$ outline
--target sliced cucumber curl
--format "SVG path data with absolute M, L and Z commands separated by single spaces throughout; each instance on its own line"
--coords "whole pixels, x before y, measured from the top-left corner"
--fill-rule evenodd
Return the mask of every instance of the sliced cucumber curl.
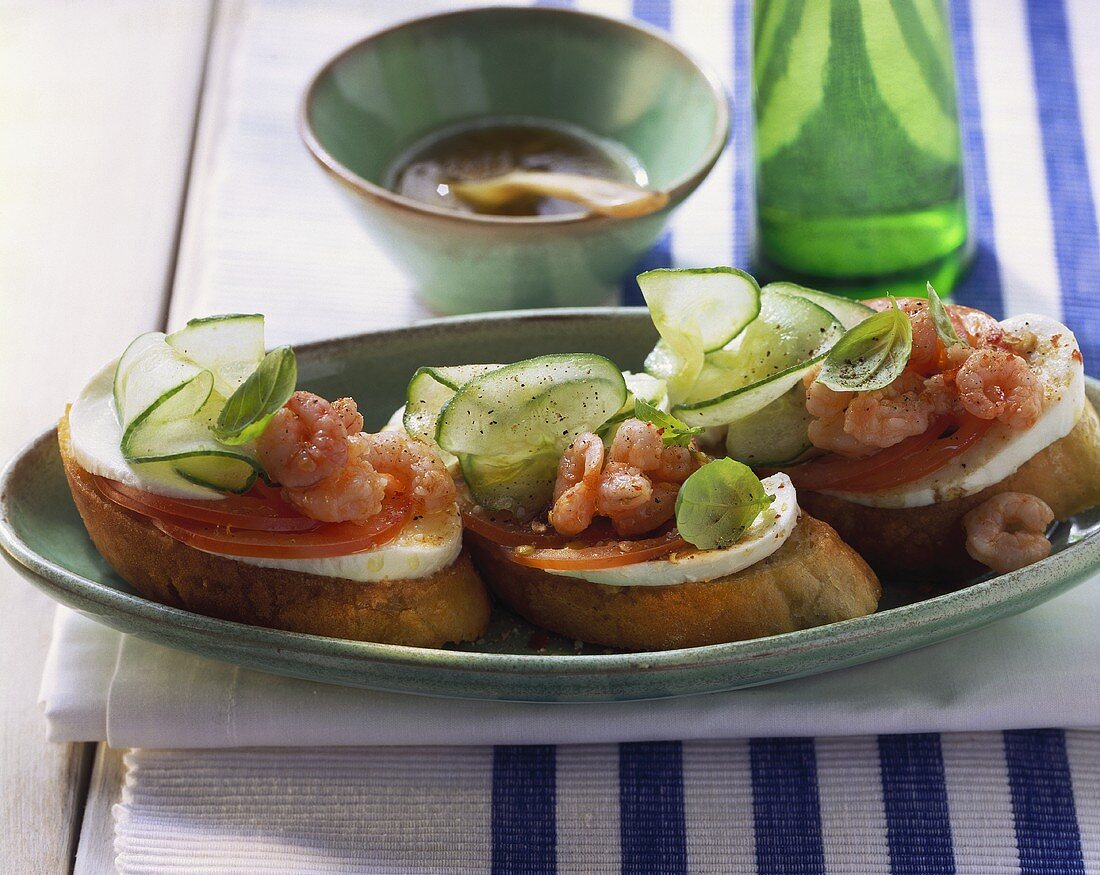
M 597 430 L 623 407 L 628 395 L 623 375 L 612 361 L 595 354 L 546 355 L 491 370 L 467 381 L 444 403 L 438 415 L 435 438 L 439 446 L 459 459 L 464 478 L 475 500 L 487 509 L 508 511 L 520 518 L 535 515 L 549 504 L 561 454 L 579 433 Z
M 225 404 L 264 361 L 264 319 L 258 315 L 225 315 L 190 321 L 185 328 L 168 335 L 155 331 L 140 336 L 125 350 L 116 368 L 113 388 L 115 405 L 123 432 L 121 448 L 125 460 L 135 465 L 169 461 L 175 471 L 188 481 L 223 492 L 247 492 L 262 469 L 250 440 L 233 446 L 216 439 L 214 431 Z M 258 433 L 271 412 L 267 408 L 251 421 L 252 434 Z M 263 402 L 272 410 L 286 402 L 268 393 Z M 283 385 L 278 391 L 288 395 Z

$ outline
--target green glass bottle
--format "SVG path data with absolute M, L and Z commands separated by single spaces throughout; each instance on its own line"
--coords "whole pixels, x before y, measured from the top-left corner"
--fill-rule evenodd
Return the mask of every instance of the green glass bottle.
M 754 15 L 754 104 L 756 121 L 757 271 L 770 279 L 785 279 L 864 297 L 883 294 L 924 294 L 926 280 L 943 293 L 950 291 L 968 262 L 967 226 L 950 36 L 943 0 L 756 0 Z

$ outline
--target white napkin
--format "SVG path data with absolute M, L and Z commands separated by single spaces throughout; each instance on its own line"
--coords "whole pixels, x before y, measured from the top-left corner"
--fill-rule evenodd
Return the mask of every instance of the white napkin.
M 340 687 L 271 675 L 209 660 L 123 635 L 64 609 L 59 610 L 40 697 L 52 739 L 58 741 L 106 741 L 113 747 L 241 747 L 245 746 L 558 744 L 669 739 L 709 739 L 789 735 L 822 736 L 902 732 L 967 731 L 1037 727 L 1100 728 L 1100 638 L 1094 629 L 1100 612 L 1100 578 L 1096 578 L 1038 608 L 934 646 L 842 671 L 742 691 L 646 702 L 595 704 L 526 704 L 439 699 Z

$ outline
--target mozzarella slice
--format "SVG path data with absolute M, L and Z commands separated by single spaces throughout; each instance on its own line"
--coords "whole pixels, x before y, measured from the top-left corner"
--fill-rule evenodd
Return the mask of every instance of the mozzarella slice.
M 224 497 L 221 493 L 192 483 L 177 474 L 170 462 L 155 462 L 132 465 L 124 458 L 121 450 L 122 430 L 114 405 L 113 382 L 117 360 L 109 363 L 95 375 L 71 406 L 69 412 L 69 425 L 73 458 L 84 470 L 146 492 L 178 498 L 219 500 Z
M 937 471 L 921 479 L 895 488 L 868 493 L 833 491 L 827 492 L 850 502 L 872 507 L 899 508 L 926 506 L 974 494 L 1010 476 L 1036 454 L 1066 435 L 1074 428 L 1084 408 L 1085 400 L 1084 368 L 1076 338 L 1070 330 L 1052 318 L 1026 313 L 1000 322 L 1007 334 L 1033 333 L 1036 338 L 1035 349 L 1024 357 L 1044 390 L 1042 412 L 1034 427 L 1022 430 L 997 422 L 978 443 Z
M 428 577 L 449 566 L 457 559 L 462 547 L 462 524 L 456 507 L 411 521 L 393 540 L 374 549 L 359 553 L 336 557 L 305 559 L 276 559 L 245 557 L 229 557 L 246 564 L 262 567 L 283 569 L 322 576 L 348 579 L 361 582 L 373 582 L 398 579 L 414 579 Z
M 797 524 L 799 513 L 795 488 L 787 476 L 781 473 L 765 478 L 762 482 L 766 492 L 775 496 L 773 503 L 761 513 L 736 544 L 724 549 L 687 551 L 673 554 L 669 557 L 615 568 L 583 571 L 549 571 L 557 575 L 581 578 L 590 582 L 614 586 L 668 586 L 690 582 L 709 581 L 738 572 L 768 557 L 783 545 Z

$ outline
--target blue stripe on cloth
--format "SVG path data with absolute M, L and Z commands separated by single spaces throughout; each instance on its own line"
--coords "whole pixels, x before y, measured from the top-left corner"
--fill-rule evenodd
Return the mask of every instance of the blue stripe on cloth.
M 956 870 L 953 849 L 943 760 L 939 735 L 935 734 L 880 735 L 878 742 L 883 798 L 887 827 L 887 837 L 892 873 L 896 875 L 953 875 Z
M 958 302 L 989 312 L 999 319 L 1004 317 L 1002 282 L 995 249 L 994 221 L 985 151 L 985 143 L 976 71 L 970 0 L 954 0 L 949 6 L 953 33 L 959 118 L 970 201 L 970 236 L 975 248 L 974 260 L 968 273 L 953 294 Z
M 1007 731 L 1003 733 L 1013 815 L 1022 875 L 1071 875 L 1085 871 L 1064 732 L 1058 729 Z
M 731 265 L 749 269 L 751 256 L 754 188 L 752 181 L 754 151 L 751 90 L 750 44 L 751 34 L 752 0 L 733 0 L 732 13 L 732 81 L 730 101 L 731 125 L 730 146 L 734 163 L 733 178 L 733 215 L 731 248 Z
M 1096 318 L 1096 285 L 1100 272 L 1100 239 L 1085 147 L 1064 0 L 1027 0 L 1027 19 L 1048 189 L 1053 223 L 1054 244 L 1060 282 L 1063 318 L 1076 333 L 1089 373 L 1100 374 L 1100 319 Z
M 750 740 L 750 757 L 757 867 L 760 875 L 820 875 L 824 875 L 825 864 L 818 791 L 815 748 L 813 739 L 794 738 L 760 739 Z
M 680 742 L 623 743 L 619 747 L 619 772 L 621 867 L 622 875 L 641 875 L 645 873 L 660 873 L 670 875 L 687 872 L 686 827 L 685 822 L 682 751 Z
M 655 27 L 670 31 L 672 24 L 671 0 L 633 0 L 632 9 L 632 16 Z
M 491 870 L 494 875 L 551 875 L 556 872 L 556 759 L 554 746 L 498 746 L 494 748 L 491 811 L 492 861 Z

